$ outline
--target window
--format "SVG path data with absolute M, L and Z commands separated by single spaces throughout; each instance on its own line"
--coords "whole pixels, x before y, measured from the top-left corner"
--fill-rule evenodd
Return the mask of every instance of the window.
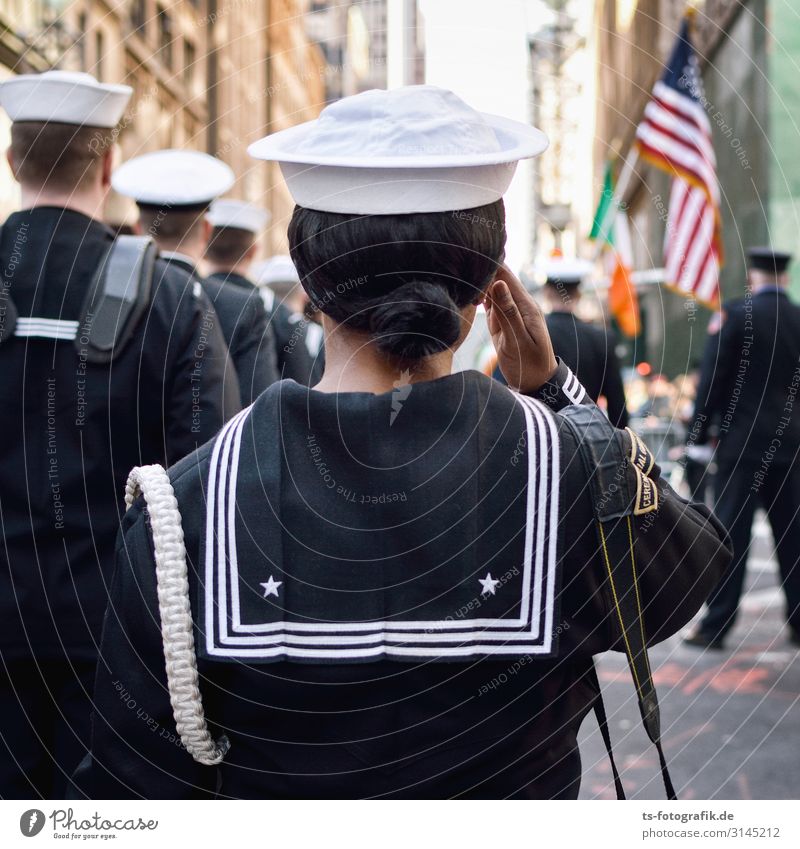
M 80 34 L 78 37 L 77 43 L 81 70 L 86 71 L 88 59 L 87 54 L 87 34 L 88 21 L 86 12 L 81 12 L 78 17 L 78 30 Z
M 146 9 L 146 0 L 132 0 L 130 7 L 130 19 L 133 30 L 142 38 L 146 37 L 147 20 Z
M 168 68 L 172 68 L 173 64 L 172 47 L 172 22 L 166 11 L 159 6 L 157 14 L 159 23 L 159 47 L 160 59 Z
M 99 81 L 104 83 L 104 56 L 105 54 L 104 39 L 102 31 L 97 30 L 95 34 L 95 59 L 94 74 Z
M 183 69 L 184 83 L 188 89 L 191 89 L 195 74 L 197 57 L 195 48 L 192 42 L 185 40 L 183 52 L 184 60 L 184 65 Z

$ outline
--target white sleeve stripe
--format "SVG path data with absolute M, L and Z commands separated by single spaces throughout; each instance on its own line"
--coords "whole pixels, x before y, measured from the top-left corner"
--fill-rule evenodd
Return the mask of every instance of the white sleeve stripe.
M 562 390 L 564 394 L 571 403 L 576 405 L 582 403 L 586 396 L 586 391 L 572 370 L 567 367 L 567 377 L 562 386 Z

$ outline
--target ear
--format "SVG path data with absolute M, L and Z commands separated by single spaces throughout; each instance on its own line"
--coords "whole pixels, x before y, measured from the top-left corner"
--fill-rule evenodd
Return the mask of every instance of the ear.
M 140 219 L 137 219 L 131 228 L 133 232 L 133 234 L 139 236 L 143 235 L 143 230 Z
M 11 147 L 6 149 L 6 159 L 12 174 L 15 180 L 17 179 L 17 173 L 14 159 Z
M 244 260 L 249 263 L 254 262 L 257 257 L 258 253 L 259 246 L 257 242 L 254 242 L 246 252 L 244 256 Z
M 205 214 L 203 214 L 202 224 L 201 229 L 202 238 L 204 246 L 209 243 L 213 228 L 212 225 L 205 216 Z
M 103 155 L 101 178 L 101 184 L 103 189 L 109 189 L 111 185 L 111 177 L 113 170 L 113 148 L 109 148 Z
M 458 339 L 452 347 L 456 351 L 461 345 L 469 333 L 474 323 L 477 311 L 477 304 L 468 304 L 460 309 L 461 321 L 461 331 Z

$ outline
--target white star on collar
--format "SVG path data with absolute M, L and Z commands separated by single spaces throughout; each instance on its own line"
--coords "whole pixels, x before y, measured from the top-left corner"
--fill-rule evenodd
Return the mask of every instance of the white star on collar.
M 279 597 L 278 588 L 282 585 L 283 581 L 275 581 L 272 575 L 270 575 L 268 582 L 261 582 L 260 584 L 264 589 L 264 598 L 273 595 Z
M 482 585 L 481 595 L 495 595 L 497 586 L 501 583 L 498 579 L 493 579 L 489 571 L 485 579 L 478 579 L 480 584 Z

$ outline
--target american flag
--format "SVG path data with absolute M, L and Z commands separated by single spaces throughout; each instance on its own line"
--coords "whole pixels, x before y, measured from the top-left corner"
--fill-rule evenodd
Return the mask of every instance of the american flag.
M 689 19 L 684 18 L 680 32 L 663 76 L 655 85 L 636 136 L 640 157 L 673 176 L 666 223 L 665 250 L 666 284 L 711 306 L 719 303 L 719 273 L 722 257 L 720 194 L 716 171 L 716 161 L 711 141 L 711 129 L 707 111 L 709 105 L 704 95 L 697 57 L 690 40 Z

